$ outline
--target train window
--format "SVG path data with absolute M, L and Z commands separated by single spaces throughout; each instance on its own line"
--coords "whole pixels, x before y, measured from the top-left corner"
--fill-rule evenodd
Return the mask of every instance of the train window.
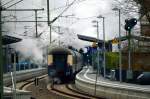
M 48 55 L 48 65 L 51 65 L 53 62 L 53 55 Z
M 72 55 L 68 55 L 67 60 L 67 62 L 69 65 L 73 65 L 73 56 Z

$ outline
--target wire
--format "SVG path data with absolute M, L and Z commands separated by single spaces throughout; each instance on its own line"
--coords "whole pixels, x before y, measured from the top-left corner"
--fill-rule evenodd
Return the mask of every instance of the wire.
M 8 4 L 13 1 L 15 0 L 11 0 L 2 5 L 3 6 L 7 5 Z
M 34 16 L 34 14 L 31 15 L 19 18 L 18 20 L 22 19 L 29 18 Z M 61 6 L 63 7 L 59 7 L 55 9 L 52 9 L 55 10 L 66 7 L 68 6 Z M 83 1 L 78 1 L 80 2 L 85 1 L 87 0 L 81 0 Z M 40 13 L 42 12 L 38 12 L 38 14 Z M 44 13 L 43 11 L 42 13 Z M 70 4 L 69 3 L 69 5 L 70 5 Z M 51 10 L 51 11 L 52 11 L 53 10 Z
M 32 15 L 22 17 L 17 20 L 28 18 L 33 17 L 35 14 L 32 13 Z M 43 12 L 37 12 L 37 14 L 41 13 L 45 13 Z
M 52 23 L 55 21 L 65 12 L 77 1 L 75 0 L 72 2 L 72 3 L 67 6 L 68 7 L 64 9 L 58 16 L 54 18 L 51 22 Z
M 60 10 L 58 9 L 64 8 L 70 5 L 70 4 L 62 6 L 49 10 L 51 11 Z M 88 1 L 86 0 L 81 0 L 83 1 L 78 1 L 74 4 L 78 4 L 84 1 Z
M 17 2 L 5 8 L 7 9 L 23 1 L 24 0 L 21 0 Z

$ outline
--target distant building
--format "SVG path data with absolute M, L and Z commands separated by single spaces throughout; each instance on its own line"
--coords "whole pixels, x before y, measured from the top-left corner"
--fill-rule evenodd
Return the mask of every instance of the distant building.
M 150 0 L 134 0 L 135 2 L 141 5 L 140 10 L 140 16 L 141 30 L 141 36 L 146 37 L 150 37 Z M 144 41 L 139 41 L 138 43 L 139 49 L 150 52 L 149 47 L 150 49 L 150 41 L 142 40 Z
M 136 3 L 141 5 L 140 10 L 140 14 L 141 28 L 141 36 L 149 36 L 150 38 L 150 0 L 134 0 Z

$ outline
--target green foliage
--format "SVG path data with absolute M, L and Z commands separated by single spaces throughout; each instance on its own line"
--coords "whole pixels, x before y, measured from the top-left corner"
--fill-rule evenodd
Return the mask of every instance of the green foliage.
M 114 69 L 118 67 L 119 61 L 119 54 L 116 52 L 106 52 L 106 67 L 110 69 Z

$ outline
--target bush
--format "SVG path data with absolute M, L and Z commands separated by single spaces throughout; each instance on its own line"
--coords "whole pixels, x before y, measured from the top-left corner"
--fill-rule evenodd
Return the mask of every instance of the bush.
M 106 67 L 110 69 L 114 69 L 118 68 L 119 60 L 119 54 L 116 52 L 106 52 Z

